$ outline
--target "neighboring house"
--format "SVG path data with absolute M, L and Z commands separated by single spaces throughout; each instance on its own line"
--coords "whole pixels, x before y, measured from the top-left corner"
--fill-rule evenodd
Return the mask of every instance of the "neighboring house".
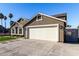
M 25 19 L 21 18 L 11 26 L 11 35 L 23 36 L 24 34 L 24 30 L 23 26 L 28 22 L 28 19 Z
M 72 42 L 70 43 L 74 42 L 78 42 L 78 29 L 68 28 L 65 30 L 66 35 L 65 42 Z
M 33 17 L 28 23 L 24 25 L 24 28 L 27 30 L 25 31 L 25 37 L 29 39 L 37 39 L 37 40 L 48 40 L 48 41 L 64 42 L 64 38 L 66 37 L 64 36 L 65 32 L 64 31 L 66 26 L 66 20 L 68 19 L 66 17 L 68 16 L 66 14 L 62 14 L 62 15 L 61 14 L 50 16 L 42 13 L 39 13 Z M 60 16 L 61 15 L 61 16 Z

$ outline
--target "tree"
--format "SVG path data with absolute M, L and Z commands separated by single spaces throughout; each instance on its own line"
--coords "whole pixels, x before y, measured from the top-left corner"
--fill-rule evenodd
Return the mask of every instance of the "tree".
M 11 25 L 11 20 L 13 16 L 13 14 L 11 13 L 9 13 L 10 23 L 10 27 Z
M 70 28 L 72 26 L 70 25 L 65 26 Z
M 11 13 L 9 13 L 10 23 L 10 28 L 11 26 L 11 20 L 13 16 L 13 14 Z M 11 36 L 11 28 L 10 30 L 10 38 Z
M 77 27 L 79 30 L 79 25 Z
M 16 22 L 12 21 L 11 21 L 11 26 Z
M 2 21 L 4 17 L 4 16 L 1 12 L 0 14 L 1 24 L 2 26 Z
M 6 27 L 6 22 L 7 18 L 8 17 L 4 16 L 5 24 L 5 29 Z

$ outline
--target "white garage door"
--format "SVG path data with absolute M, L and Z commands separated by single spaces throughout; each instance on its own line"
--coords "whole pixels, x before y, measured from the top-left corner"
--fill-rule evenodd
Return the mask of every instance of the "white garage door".
M 34 39 L 45 40 L 54 41 L 58 41 L 58 30 L 57 26 L 53 26 L 51 27 L 42 27 L 38 28 L 40 27 L 35 27 L 29 28 L 29 39 Z

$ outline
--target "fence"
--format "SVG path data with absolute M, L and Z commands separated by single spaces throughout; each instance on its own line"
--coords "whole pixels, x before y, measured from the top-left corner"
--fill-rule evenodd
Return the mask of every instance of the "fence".
M 0 33 L 0 36 L 6 35 L 10 35 L 10 33 Z

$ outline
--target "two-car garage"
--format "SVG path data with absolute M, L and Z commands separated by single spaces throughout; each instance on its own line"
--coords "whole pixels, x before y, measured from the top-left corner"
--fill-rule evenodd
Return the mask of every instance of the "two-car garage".
M 57 15 L 58 17 L 55 17 L 55 16 L 50 16 L 42 13 L 39 13 L 33 17 L 24 27 L 26 31 L 24 31 L 25 34 L 24 34 L 27 39 L 36 39 L 36 40 L 47 40 L 47 41 L 64 42 L 65 35 L 64 35 L 65 34 L 65 31 L 64 30 L 65 30 L 65 26 L 66 26 L 66 20 L 67 18 L 66 18 L 66 14 Z M 60 18 L 59 18 L 60 17 Z
M 32 26 L 28 26 L 28 30 L 27 35 L 29 39 L 33 39 L 42 40 L 54 41 L 58 42 L 59 40 L 59 25 L 57 24 L 51 24 L 47 25 L 38 25 Z

